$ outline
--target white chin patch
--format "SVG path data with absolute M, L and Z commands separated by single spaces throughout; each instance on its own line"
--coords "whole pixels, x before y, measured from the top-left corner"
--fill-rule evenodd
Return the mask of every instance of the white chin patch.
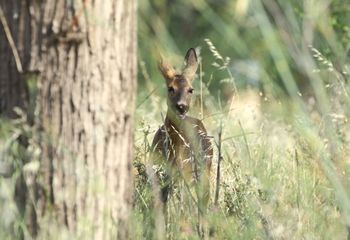
M 185 116 L 185 114 L 180 114 L 178 115 L 180 119 L 185 119 L 186 114 Z

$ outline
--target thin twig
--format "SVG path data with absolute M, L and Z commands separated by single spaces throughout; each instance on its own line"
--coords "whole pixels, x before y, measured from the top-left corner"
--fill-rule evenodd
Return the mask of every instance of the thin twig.
M 246 134 L 244 130 L 240 121 L 238 121 L 239 123 L 239 125 L 241 129 L 243 136 L 244 140 L 247 150 L 250 161 L 252 162 L 252 157 L 251 153 L 247 139 Z
M 297 204 L 298 210 L 299 212 L 300 202 L 300 184 L 299 167 L 299 158 L 297 149 L 295 149 L 295 158 L 296 166 L 297 182 Z
M 159 86 L 155 88 L 140 102 L 136 107 L 137 110 L 144 102 L 146 102 L 152 95 L 159 87 Z
M 201 109 L 200 113 L 200 117 L 202 120 L 204 116 L 203 107 L 203 86 L 202 82 L 203 84 L 202 73 L 202 63 L 201 61 L 199 67 L 200 65 L 200 109 Z
M 235 135 L 228 137 L 227 137 L 223 139 L 222 138 L 222 142 L 226 141 L 231 139 L 240 137 L 254 134 L 258 134 L 254 132 L 247 132 L 249 133 L 244 133 Z
M 218 145 L 217 143 L 218 151 L 218 159 L 217 170 L 216 181 L 216 185 L 215 198 L 214 203 L 217 207 L 218 202 L 220 186 L 220 168 L 222 157 L 221 149 L 222 141 L 222 124 L 221 122 L 218 136 Z
M 202 121 L 203 120 L 213 117 L 217 115 L 222 115 L 226 113 L 228 113 L 238 108 L 231 108 L 225 111 L 222 111 L 210 114 L 209 114 L 205 117 L 203 117 Z
M 5 33 L 6 36 L 11 48 L 13 55 L 15 59 L 16 66 L 19 73 L 23 73 L 23 70 L 19 55 L 10 30 L 5 16 L 1 6 L 0 7 L 0 20 L 3 26 Z

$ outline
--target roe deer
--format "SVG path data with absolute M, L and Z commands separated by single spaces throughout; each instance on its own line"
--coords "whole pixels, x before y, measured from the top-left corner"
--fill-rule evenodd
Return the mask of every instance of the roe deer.
M 188 186 L 195 186 L 198 198 L 198 204 L 205 208 L 209 200 L 209 181 L 211 164 L 213 152 L 210 140 L 208 136 L 205 128 L 201 120 L 187 116 L 194 89 L 191 84 L 195 77 L 195 74 L 198 67 L 198 62 L 195 50 L 190 48 L 185 57 L 185 65 L 181 73 L 176 73 L 173 67 L 161 60 L 159 64 L 159 69 L 165 79 L 168 91 L 167 102 L 168 108 L 166 117 L 163 125 L 158 129 L 153 140 L 152 147 L 155 159 L 160 164 L 165 164 L 167 168 L 167 173 L 171 181 L 176 184 L 179 178 L 183 178 Z M 171 186 L 169 182 L 162 188 L 162 201 L 166 203 Z

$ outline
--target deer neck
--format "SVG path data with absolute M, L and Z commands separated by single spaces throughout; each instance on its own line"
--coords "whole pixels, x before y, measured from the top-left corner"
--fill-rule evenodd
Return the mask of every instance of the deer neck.
M 183 127 L 187 118 L 186 116 L 184 119 L 180 119 L 175 113 L 170 110 L 168 110 L 165 120 L 165 125 L 168 127 L 174 127 L 177 131 L 181 132 L 181 130 Z

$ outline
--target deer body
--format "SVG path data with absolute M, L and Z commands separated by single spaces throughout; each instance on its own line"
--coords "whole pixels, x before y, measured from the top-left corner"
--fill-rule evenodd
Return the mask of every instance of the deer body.
M 209 181 L 211 164 L 213 152 L 210 140 L 206 130 L 201 120 L 187 116 L 188 111 L 193 91 L 191 84 L 198 66 L 197 57 L 194 49 L 188 49 L 185 59 L 185 67 L 181 74 L 177 74 L 173 68 L 163 62 L 160 63 L 159 68 L 165 79 L 168 89 L 168 96 L 167 101 L 168 109 L 164 124 L 157 131 L 153 140 L 152 147 L 156 156 L 154 160 L 158 165 L 166 163 L 171 180 L 175 182 L 182 177 L 189 185 L 197 184 L 201 182 L 205 189 L 205 203 L 209 201 Z M 162 195 L 163 201 L 167 201 L 170 186 L 165 186 L 162 190 Z
M 166 117 L 164 125 L 158 129 L 153 141 L 153 146 L 155 146 L 155 151 L 161 154 L 170 165 L 177 170 L 181 171 L 186 180 L 197 180 L 198 176 L 198 169 L 195 169 L 201 165 L 205 165 L 209 175 L 209 173 L 211 166 L 212 150 L 210 141 L 206 134 L 206 130 L 202 122 L 198 119 L 186 116 L 180 123 L 175 123 L 168 117 Z M 197 157 L 198 157 L 205 161 L 201 163 L 193 163 L 194 159 L 196 156 L 194 151 L 200 151 Z

